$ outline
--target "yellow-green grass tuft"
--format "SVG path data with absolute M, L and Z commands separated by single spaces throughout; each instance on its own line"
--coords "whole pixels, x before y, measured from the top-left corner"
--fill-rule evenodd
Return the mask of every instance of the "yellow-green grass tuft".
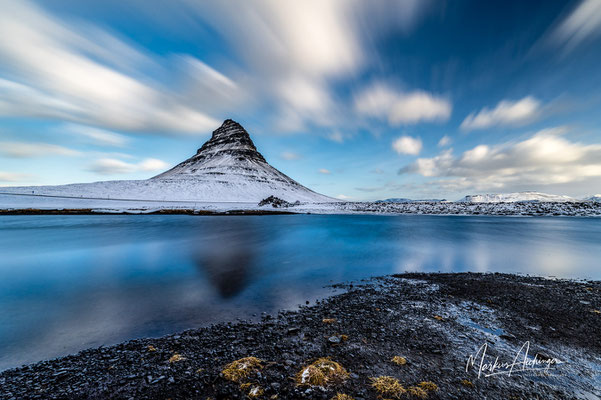
M 430 392 L 434 392 L 438 390 L 438 386 L 434 383 L 430 381 L 423 381 L 419 383 L 419 386 L 423 389 Z
M 253 374 L 262 369 L 262 365 L 263 361 L 255 357 L 247 357 L 234 361 L 227 365 L 226 365 L 222 371 L 223 376 L 227 379 L 234 382 L 239 382 Z
M 407 361 L 404 357 L 399 356 L 395 356 L 390 360 L 394 363 L 400 366 L 403 365 L 404 365 L 408 362 Z
M 389 398 L 399 399 L 407 392 L 406 390 L 397 379 L 389 376 L 381 376 L 376 378 L 371 378 L 372 383 L 371 386 L 383 397 Z
M 428 397 L 428 393 L 423 389 L 420 387 L 416 386 L 412 386 L 407 388 L 407 392 L 410 397 L 418 398 L 421 399 L 425 399 Z
M 297 385 L 326 387 L 328 385 L 341 383 L 347 379 L 349 375 L 348 373 L 342 365 L 328 358 L 320 358 L 310 364 L 304 367 L 298 372 L 295 378 Z
M 346 394 L 337 393 L 334 397 L 331 398 L 331 400 L 354 400 L 354 398 Z

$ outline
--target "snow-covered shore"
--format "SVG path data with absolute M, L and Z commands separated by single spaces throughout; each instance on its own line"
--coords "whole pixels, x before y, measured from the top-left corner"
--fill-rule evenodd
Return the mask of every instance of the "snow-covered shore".
M 404 214 L 427 215 L 506 215 L 539 216 L 601 216 L 601 203 L 589 201 L 585 202 L 507 202 L 485 203 L 453 202 L 418 202 L 396 203 L 354 202 L 302 203 L 285 207 L 275 208 L 270 205 L 260 206 L 254 202 L 208 202 L 126 199 L 109 199 L 105 198 L 26 194 L 14 194 L 0 191 L 0 212 L 19 211 L 23 214 L 28 214 L 27 210 L 35 210 L 36 214 L 45 211 L 69 210 L 73 213 L 81 212 L 116 213 L 126 213 L 130 214 L 160 212 L 201 213 L 205 212 L 216 213 L 239 212 L 245 211 L 256 212 L 283 211 L 293 213 L 334 214 Z

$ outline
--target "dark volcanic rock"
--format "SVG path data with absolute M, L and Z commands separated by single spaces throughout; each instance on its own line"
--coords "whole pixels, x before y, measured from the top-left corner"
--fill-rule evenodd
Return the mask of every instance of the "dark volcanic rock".
M 267 205 L 272 205 L 272 207 L 277 208 L 286 207 L 290 207 L 295 206 L 300 204 L 301 203 L 297 201 L 293 203 L 291 203 L 274 196 L 270 196 L 258 202 L 258 206 L 261 207 Z
M 258 152 L 247 131 L 239 124 L 231 119 L 228 119 L 223 122 L 222 126 L 213 132 L 212 138 L 203 145 L 197 152 L 197 157 L 193 158 L 196 162 L 214 157 L 218 157 L 228 155 L 265 163 L 265 158 Z
M 264 317 L 261 323 L 244 322 L 221 324 L 158 339 L 135 340 L 110 347 L 86 350 L 74 355 L 2 372 L 0 376 L 0 399 L 7 399 L 131 399 L 246 399 L 253 387 L 261 387 L 263 399 L 330 399 L 337 393 L 349 394 L 356 399 L 383 399 L 371 386 L 373 376 L 393 376 L 406 388 L 430 381 L 439 388 L 428 393 L 428 399 L 565 399 L 598 398 L 601 394 L 599 379 L 601 348 L 597 338 L 601 337 L 601 282 L 579 282 L 496 274 L 468 274 L 408 274 L 375 279 L 355 285 L 336 285 L 349 291 L 295 311 L 282 312 L 275 318 Z M 479 356 L 472 367 L 468 367 L 468 357 L 487 344 L 486 362 L 510 362 L 527 341 L 531 358 L 537 355 L 539 362 L 561 361 L 545 370 L 521 371 L 519 364 L 512 375 L 478 376 Z M 294 379 L 307 365 L 322 357 L 327 357 L 341 364 L 348 371 L 348 378 L 322 387 L 297 386 Z M 252 356 L 263 360 L 262 369 L 239 382 L 228 381 L 222 371 L 231 361 Z M 404 357 L 406 363 L 391 362 L 394 356 Z M 403 399 L 417 399 L 404 394 Z

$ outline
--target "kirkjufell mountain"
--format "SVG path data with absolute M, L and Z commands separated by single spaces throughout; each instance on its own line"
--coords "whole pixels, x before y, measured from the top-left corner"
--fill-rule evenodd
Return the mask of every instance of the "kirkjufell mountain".
M 40 195 L 80 197 L 161 201 L 228 202 L 258 202 L 270 196 L 274 196 L 289 202 L 332 202 L 337 200 L 317 193 L 307 188 L 271 166 L 256 148 L 247 131 L 238 122 L 228 119 L 219 128 L 214 131 L 211 138 L 191 157 L 167 171 L 147 180 L 126 180 L 50 186 L 2 188 L 14 193 L 33 193 Z

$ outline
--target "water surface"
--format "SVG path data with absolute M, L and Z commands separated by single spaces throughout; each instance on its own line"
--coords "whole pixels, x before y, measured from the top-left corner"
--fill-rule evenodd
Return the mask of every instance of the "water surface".
M 82 349 L 144 336 L 158 336 L 208 324 L 297 306 L 332 292 L 323 286 L 333 283 L 405 271 L 499 271 L 562 277 L 601 279 L 601 220 L 593 218 L 519 218 L 515 217 L 316 215 L 247 216 L 125 215 L 72 216 L 0 216 L 0 370 L 78 351 Z

